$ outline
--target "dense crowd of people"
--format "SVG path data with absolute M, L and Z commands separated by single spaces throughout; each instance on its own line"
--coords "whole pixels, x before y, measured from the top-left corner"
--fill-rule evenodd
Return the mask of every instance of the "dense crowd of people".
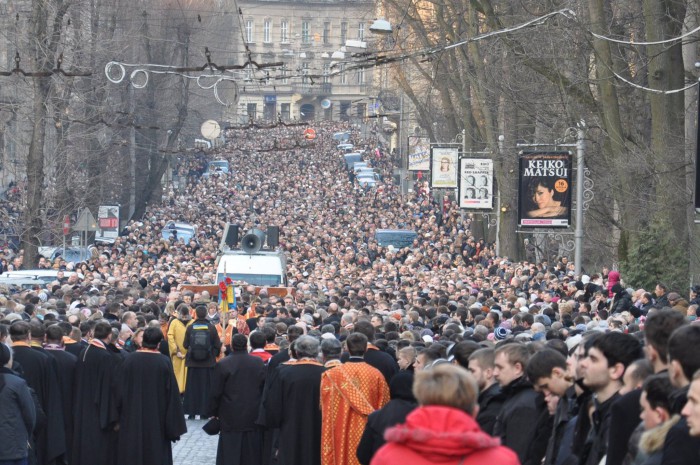
M 361 141 L 357 129 L 340 123 L 319 123 L 315 142 L 304 141 L 299 126 L 227 131 L 228 146 L 206 156 L 229 160 L 230 172 L 202 177 L 208 159 L 184 153 L 175 169 L 182 185 L 167 189 L 162 202 L 150 206 L 142 219 L 130 221 L 113 244 L 98 246 L 92 259 L 80 263 L 40 260 L 39 267 L 57 270 L 56 281 L 28 290 L 0 287 L 0 413 L 0 464 L 172 463 L 171 443 L 187 432 L 186 418 L 204 423 L 205 431 L 219 435 L 217 463 L 302 464 L 469 463 L 538 464 L 695 464 L 700 458 L 700 327 L 695 323 L 700 302 L 700 286 L 682 294 L 659 283 L 654 290 L 628 288 L 621 273 L 605 268 L 577 276 L 566 257 L 518 262 L 497 255 L 493 246 L 475 238 L 470 219 L 450 198 L 437 200 L 420 180 L 408 195 L 394 183 L 395 162 L 376 140 Z M 248 230 L 280 227 L 280 248 L 287 257 L 287 281 L 293 291 L 284 296 L 242 285 L 234 307 L 223 311 L 216 295 L 182 286 L 213 283 L 224 225 L 234 223 Z M 332 134 L 344 130 L 384 180 L 373 188 L 362 187 L 346 169 Z M 375 236 L 377 229 L 410 229 L 418 235 L 409 247 L 379 246 Z M 197 235 L 188 241 L 161 235 L 168 220 L 197 225 Z M 25 257 L 6 248 L 0 255 L 5 269 L 22 270 Z

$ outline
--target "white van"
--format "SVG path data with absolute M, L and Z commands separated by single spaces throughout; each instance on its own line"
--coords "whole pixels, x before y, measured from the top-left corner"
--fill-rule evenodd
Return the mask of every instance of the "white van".
M 235 281 L 244 282 L 251 285 L 266 287 L 287 287 L 286 266 L 286 258 L 283 252 L 269 251 L 258 251 L 252 254 L 241 250 L 234 250 L 223 253 L 219 258 L 216 282 L 218 284 L 228 277 Z

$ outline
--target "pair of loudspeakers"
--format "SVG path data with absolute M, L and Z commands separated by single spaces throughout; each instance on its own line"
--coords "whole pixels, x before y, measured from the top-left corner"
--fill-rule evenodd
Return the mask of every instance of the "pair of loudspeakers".
M 279 244 L 279 226 L 269 226 L 266 233 L 257 229 L 253 229 L 245 234 L 240 240 L 242 250 L 248 253 L 254 253 L 260 250 L 267 240 L 267 246 L 272 249 L 276 248 Z M 240 228 L 238 224 L 227 224 L 224 231 L 224 242 L 230 249 L 234 249 L 239 244 Z

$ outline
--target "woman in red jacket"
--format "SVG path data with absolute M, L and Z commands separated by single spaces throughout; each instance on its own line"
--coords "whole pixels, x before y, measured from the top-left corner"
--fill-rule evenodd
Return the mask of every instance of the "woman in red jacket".
M 517 456 L 512 450 L 500 445 L 500 440 L 490 436 L 482 431 L 475 420 L 478 410 L 478 388 L 475 380 L 469 372 L 463 368 L 452 364 L 441 364 L 433 368 L 416 373 L 413 389 L 419 407 L 407 416 L 406 423 L 389 429 L 385 433 L 386 444 L 378 450 L 370 465 L 408 464 L 413 465 L 445 465 L 449 464 L 462 465 L 520 465 Z

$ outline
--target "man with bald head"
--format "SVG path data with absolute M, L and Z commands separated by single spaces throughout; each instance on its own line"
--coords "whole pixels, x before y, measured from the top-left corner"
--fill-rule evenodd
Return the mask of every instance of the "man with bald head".
M 335 323 L 340 324 L 341 317 L 339 313 L 339 307 L 337 303 L 331 303 L 328 307 L 327 311 L 328 311 L 329 316 L 323 320 L 323 325 L 331 324 Z

